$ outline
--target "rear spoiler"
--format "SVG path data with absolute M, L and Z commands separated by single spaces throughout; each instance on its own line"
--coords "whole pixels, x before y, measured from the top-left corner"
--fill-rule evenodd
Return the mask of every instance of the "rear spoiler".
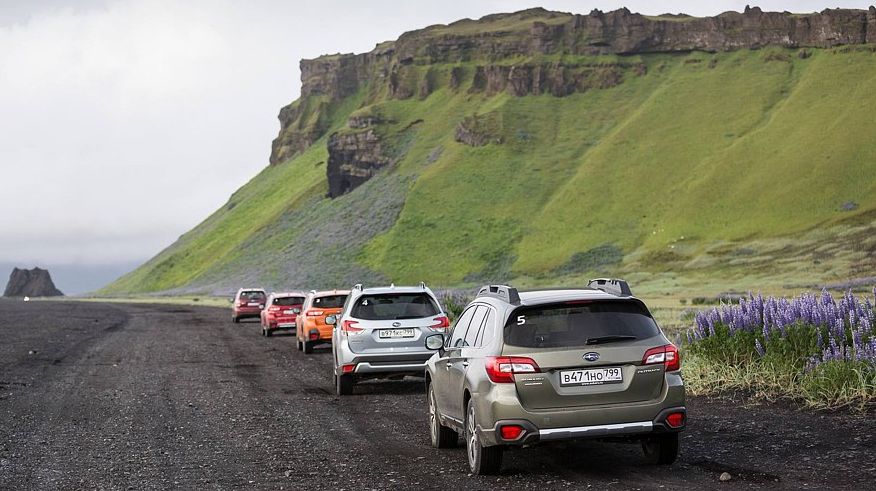
M 632 296 L 632 293 L 628 283 L 624 280 L 620 279 L 599 278 L 595 279 L 591 279 L 588 283 L 589 288 L 600 290 L 611 295 L 628 297 Z

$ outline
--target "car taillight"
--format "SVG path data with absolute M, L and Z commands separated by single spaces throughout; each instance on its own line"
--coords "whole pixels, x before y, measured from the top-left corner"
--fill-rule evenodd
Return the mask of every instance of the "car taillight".
M 321 310 L 308 310 L 306 314 L 308 316 L 315 317 L 322 316 L 324 312 Z
M 433 319 L 433 323 L 430 327 L 431 331 L 441 332 L 445 332 L 450 326 L 450 322 L 448 316 L 438 316 Z
M 345 374 L 354 372 L 356 368 L 356 364 L 345 364 L 347 365 L 342 365 L 342 372 Z
M 348 320 L 344 320 L 342 326 L 342 330 L 346 333 L 351 335 L 353 334 L 357 334 L 363 331 L 365 329 L 357 327 L 359 322 Z
M 516 425 L 504 425 L 500 427 L 500 434 L 503 440 L 516 440 L 524 431 L 523 427 Z
M 669 344 L 659 347 L 650 349 L 645 352 L 642 363 L 645 365 L 658 364 L 663 364 L 666 372 L 680 370 L 681 364 L 680 355 L 676 346 Z
M 676 413 L 672 413 L 667 416 L 666 421 L 669 426 L 673 428 L 679 428 L 684 425 L 685 421 L 685 414 L 680 412 Z
M 277 312 L 281 310 L 281 307 L 279 306 L 272 306 L 268 308 L 268 311 L 273 312 Z
M 514 383 L 514 373 L 539 373 L 540 369 L 533 359 L 522 357 L 487 357 L 486 364 L 486 369 L 489 379 L 496 383 Z

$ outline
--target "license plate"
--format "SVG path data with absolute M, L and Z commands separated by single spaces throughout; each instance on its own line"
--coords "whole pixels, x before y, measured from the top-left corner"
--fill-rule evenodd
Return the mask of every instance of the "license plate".
M 277 327 L 286 328 L 296 327 L 296 323 L 281 323 L 277 325 L 279 326 Z
M 380 339 L 405 338 L 414 337 L 414 329 L 383 329 L 378 331 L 378 335 Z
M 620 367 L 608 367 L 604 368 L 588 369 L 560 371 L 560 385 L 567 386 L 573 385 L 578 386 L 596 385 L 616 383 L 620 383 L 623 381 L 622 376 L 622 371 Z
M 289 315 L 293 315 L 296 313 L 292 310 L 287 310 L 283 312 L 285 313 L 283 314 Z
M 256 307 L 260 305 L 259 303 L 250 302 L 250 303 L 246 304 L 251 307 Z

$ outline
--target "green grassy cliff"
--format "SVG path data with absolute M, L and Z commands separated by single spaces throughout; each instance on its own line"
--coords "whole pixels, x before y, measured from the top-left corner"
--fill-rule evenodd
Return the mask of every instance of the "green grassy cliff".
M 273 163 L 234 194 L 227 204 L 150 261 L 102 290 L 106 294 L 156 292 L 226 292 L 246 283 L 277 288 L 346 286 L 352 282 L 426 282 L 450 287 L 509 280 L 521 285 L 576 284 L 593 275 L 625 276 L 653 292 L 788 288 L 874 275 L 876 208 L 876 132 L 871 109 L 876 106 L 876 53 L 866 42 L 841 46 L 769 46 L 758 49 L 689 49 L 683 45 L 660 52 L 609 52 L 579 47 L 592 31 L 570 33 L 571 20 L 565 14 L 532 11 L 412 32 L 365 55 L 341 55 L 302 62 L 302 97 L 280 113 L 283 130 L 274 145 Z M 471 39 L 476 40 L 441 54 L 420 47 L 434 40 Z M 699 21 L 651 20 L 685 27 Z

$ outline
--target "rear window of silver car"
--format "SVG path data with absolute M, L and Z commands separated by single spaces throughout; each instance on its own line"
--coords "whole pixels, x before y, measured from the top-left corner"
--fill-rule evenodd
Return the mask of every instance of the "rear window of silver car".
M 387 294 L 365 295 L 358 298 L 350 313 L 352 317 L 364 320 L 385 320 L 408 319 L 427 317 L 436 315 L 441 312 L 434 300 L 427 293 L 389 293 Z
M 334 295 L 330 296 L 326 296 L 314 298 L 313 303 L 313 307 L 324 308 L 338 308 L 343 307 L 347 297 L 346 295 Z
M 530 348 L 576 347 L 613 342 L 629 341 L 653 337 L 659 333 L 658 327 L 646 308 L 638 303 L 629 301 L 580 301 L 518 308 L 513 312 L 504 328 L 504 340 L 507 345 Z

